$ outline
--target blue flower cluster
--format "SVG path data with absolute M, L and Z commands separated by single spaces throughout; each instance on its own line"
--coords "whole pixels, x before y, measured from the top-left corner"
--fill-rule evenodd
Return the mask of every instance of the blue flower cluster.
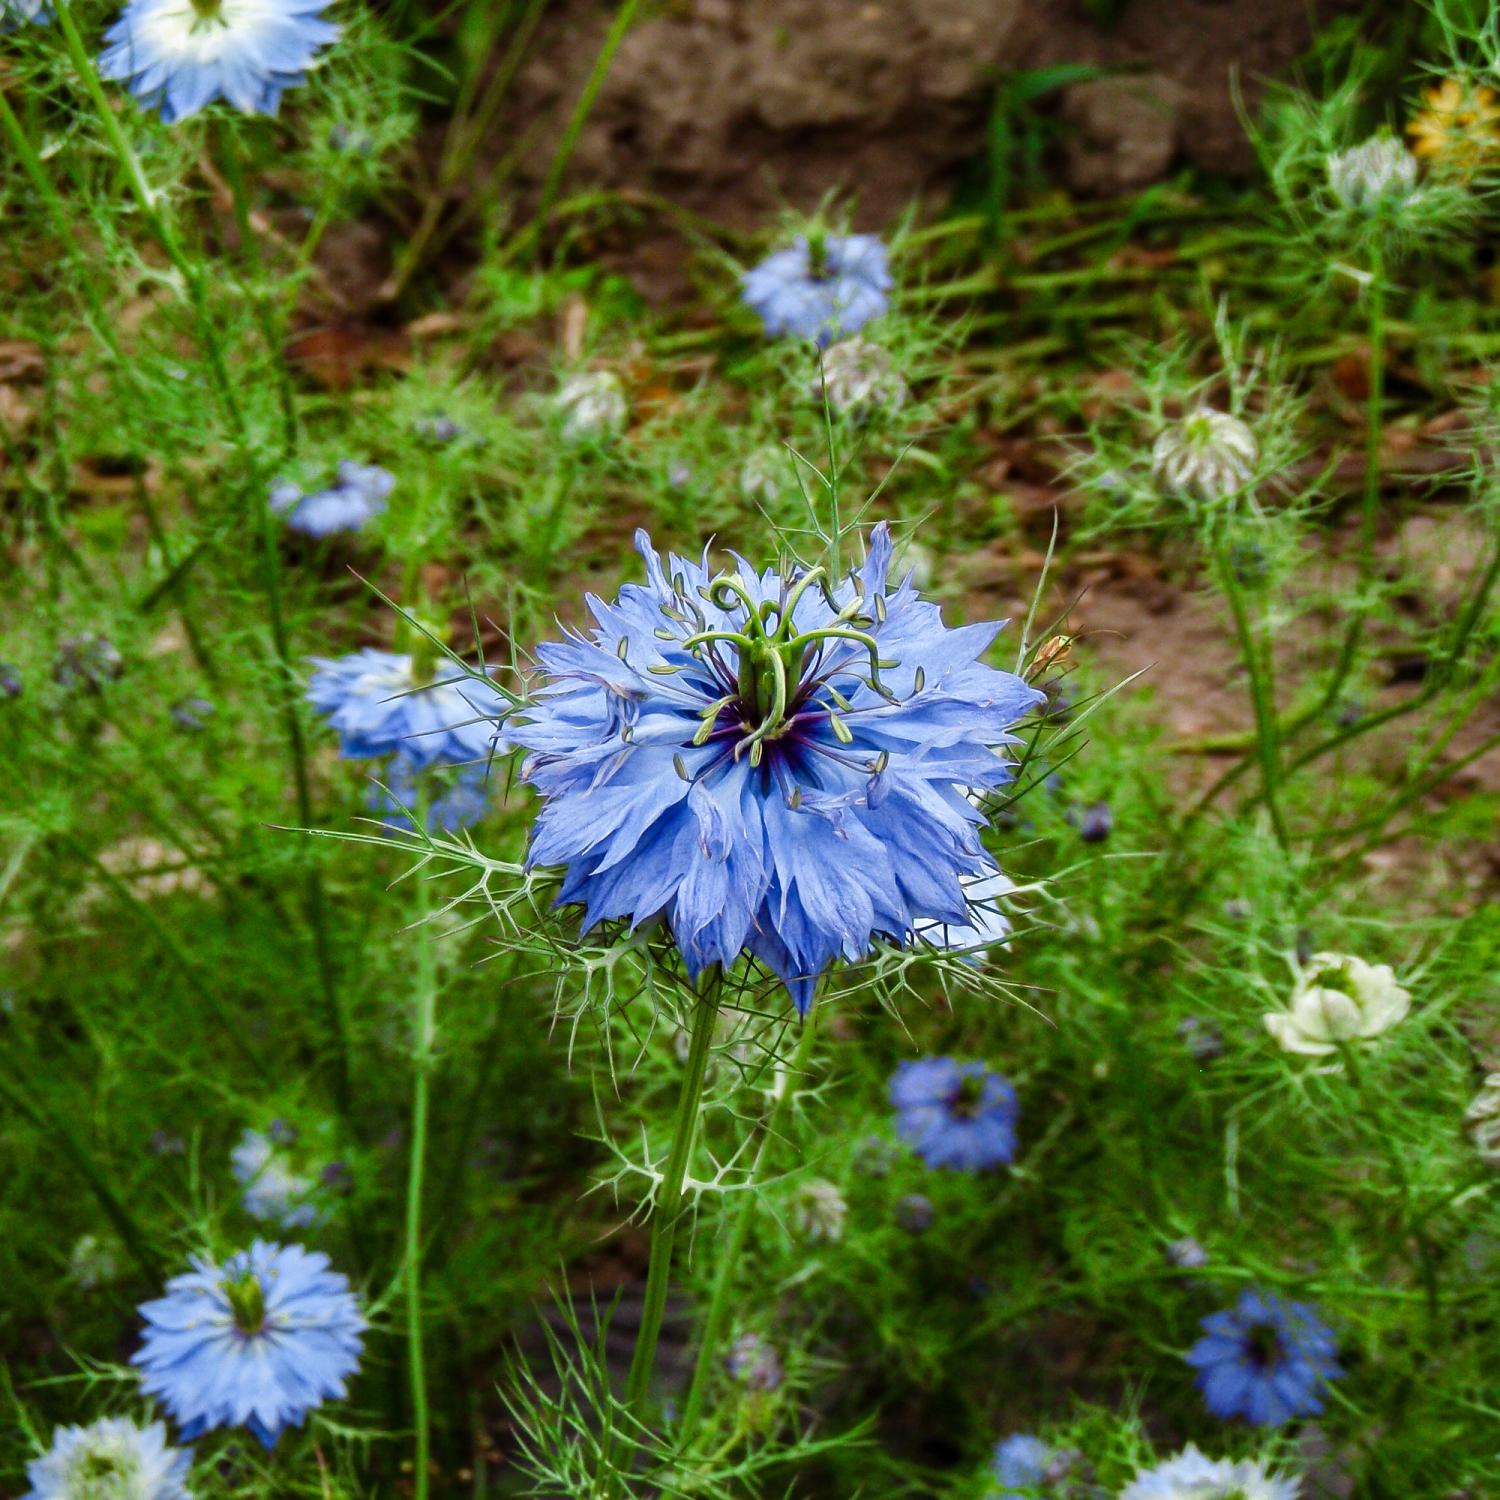
M 395 477 L 382 467 L 345 460 L 338 465 L 336 484 L 309 494 L 290 481 L 281 480 L 270 490 L 269 503 L 275 513 L 285 518 L 288 529 L 316 538 L 324 538 L 337 533 L 357 531 L 386 508 L 386 502 L 395 484 Z
M 1234 1307 L 1201 1320 L 1205 1333 L 1185 1357 L 1198 1370 L 1197 1381 L 1209 1410 L 1220 1419 L 1241 1418 L 1260 1426 L 1279 1426 L 1294 1418 L 1322 1412 L 1322 1387 L 1343 1373 L 1336 1361 L 1336 1337 L 1308 1304 L 1288 1301 L 1255 1289 L 1245 1290 Z
M 776 252 L 741 277 L 743 301 L 759 315 L 768 334 L 815 340 L 822 347 L 854 333 L 886 310 L 892 284 L 886 248 L 876 236 L 855 233 L 847 236 L 827 235 L 814 243 L 799 235 L 790 246 Z
M 595 628 L 538 648 L 545 679 L 507 731 L 531 753 L 521 774 L 544 798 L 528 854 L 532 866 L 564 866 L 560 903 L 582 905 L 585 929 L 612 918 L 639 924 L 663 916 L 692 976 L 748 951 L 781 978 L 804 1011 L 821 972 L 836 959 L 858 960 L 880 939 L 903 944 L 923 921 L 972 926 L 964 879 L 997 871 L 978 834 L 985 820 L 966 794 L 1003 785 L 1013 773 L 996 749 L 1015 742 L 1010 728 L 1043 698 L 1016 676 L 980 663 L 999 625 L 948 628 L 910 581 L 891 581 L 892 540 L 884 524 L 874 530 L 864 566 L 836 584 L 821 568 L 756 571 L 737 556 L 732 572 L 711 572 L 707 559 L 662 558 L 638 532 L 648 582 L 624 586 L 614 605 L 591 598 Z
M 340 36 L 340 27 L 321 18 L 331 0 L 131 0 L 105 37 L 107 45 L 97 64 L 103 78 L 125 81 L 144 107 L 158 109 L 164 122 L 173 123 L 195 114 L 221 97 L 246 114 L 276 114 L 283 91 L 304 81 L 320 50 Z
M 165 1296 L 139 1308 L 146 1325 L 143 1344 L 131 1361 L 143 1370 L 142 1390 L 159 1398 L 189 1440 L 216 1427 L 245 1426 L 269 1449 L 286 1426 L 300 1426 L 307 1413 L 328 1398 L 346 1395 L 345 1379 L 357 1369 L 366 1324 L 345 1276 L 330 1270 L 327 1256 L 320 1253 L 258 1240 L 220 1265 L 205 1257 L 191 1257 L 192 1271 L 169 1280 Z
M 930 1167 L 975 1171 L 1010 1163 L 1016 1154 L 1019 1104 L 1011 1082 L 979 1062 L 959 1062 L 946 1056 L 902 1062 L 889 1082 L 889 1099 L 896 1113 L 896 1131 Z

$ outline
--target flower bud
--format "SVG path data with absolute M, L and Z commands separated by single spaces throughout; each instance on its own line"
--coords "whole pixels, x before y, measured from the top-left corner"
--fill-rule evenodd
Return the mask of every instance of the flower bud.
M 1329 188 L 1340 205 L 1349 210 L 1367 215 L 1375 213 L 1383 206 L 1395 206 L 1410 198 L 1417 187 L 1418 163 L 1401 141 L 1390 135 L 1377 134 L 1358 146 L 1330 155 L 1326 164 Z
M 835 1185 L 825 1180 L 817 1179 L 800 1186 L 795 1195 L 793 1210 L 793 1221 L 797 1233 L 803 1240 L 836 1242 L 842 1238 L 848 1207 L 846 1200 Z
M 618 376 L 610 371 L 584 371 L 571 376 L 563 382 L 556 399 L 563 421 L 563 438 L 569 442 L 606 442 L 624 429 L 629 413 L 623 386 Z
M 904 404 L 909 393 L 905 380 L 895 369 L 889 350 L 868 340 L 854 336 L 834 344 L 823 354 L 819 376 L 812 382 L 811 397 L 820 404 L 825 396 L 833 413 L 862 421 L 878 410 L 895 411 Z
M 1168 494 L 1213 504 L 1231 498 L 1251 481 L 1259 454 L 1258 444 L 1250 428 L 1238 418 L 1208 407 L 1201 407 L 1160 433 L 1152 448 L 1152 476 L 1160 488 Z

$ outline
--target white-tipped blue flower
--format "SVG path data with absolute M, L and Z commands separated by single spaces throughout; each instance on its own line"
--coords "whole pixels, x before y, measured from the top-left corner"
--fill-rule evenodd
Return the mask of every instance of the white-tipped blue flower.
M 769 335 L 814 339 L 821 347 L 853 334 L 886 310 L 891 283 L 886 246 L 874 235 L 856 234 L 847 236 L 827 235 L 815 244 L 799 235 L 792 245 L 773 254 L 742 276 L 742 298 L 761 318 Z
M 269 503 L 274 513 L 285 517 L 288 529 L 317 538 L 359 530 L 371 519 L 385 510 L 387 499 L 395 485 L 395 477 L 382 467 L 344 460 L 338 466 L 336 483 L 322 490 L 308 494 L 291 481 L 280 481 L 270 490 Z
M 297 1246 L 257 1242 L 218 1265 L 206 1257 L 191 1257 L 192 1271 L 168 1281 L 166 1296 L 140 1307 L 146 1326 L 143 1345 L 131 1359 L 142 1371 L 142 1390 L 160 1400 L 189 1440 L 216 1427 L 246 1427 L 269 1449 L 286 1426 L 300 1426 L 308 1412 L 330 1399 L 346 1395 L 346 1378 L 357 1369 L 366 1324 L 346 1277 L 330 1270 L 328 1257 Z
M 102 77 L 128 82 L 131 91 L 145 107 L 158 109 L 167 124 L 186 119 L 221 97 L 246 114 L 276 114 L 283 90 L 303 82 L 320 49 L 339 37 L 338 26 L 321 18 L 330 0 L 131 0 L 108 33 L 98 66 Z
M 1262 1464 L 1254 1461 L 1211 1460 L 1190 1443 L 1183 1452 L 1149 1470 L 1140 1471 L 1120 1495 L 1119 1500 L 1296 1500 L 1299 1485 L 1295 1480 L 1270 1474 Z
M 316 1202 L 318 1183 L 293 1169 L 286 1151 L 281 1149 L 265 1134 L 248 1128 L 231 1152 L 232 1175 L 244 1188 L 242 1202 L 245 1209 L 253 1218 L 276 1223 L 285 1228 L 312 1227 L 326 1217 L 321 1205 Z
M 191 1500 L 186 1483 L 192 1456 L 185 1450 L 168 1447 L 166 1427 L 160 1421 L 141 1428 L 127 1418 L 103 1418 L 89 1425 L 57 1428 L 49 1452 L 28 1464 L 27 1475 L 31 1488 L 22 1500 Z
M 499 691 L 447 661 L 439 662 L 434 679 L 418 682 L 412 657 L 368 648 L 336 659 L 312 658 L 315 668 L 306 697 L 340 735 L 340 754 L 349 759 L 377 758 L 399 753 L 408 760 L 413 775 L 435 764 L 461 764 L 484 761 L 509 749 L 497 726 L 509 703 Z

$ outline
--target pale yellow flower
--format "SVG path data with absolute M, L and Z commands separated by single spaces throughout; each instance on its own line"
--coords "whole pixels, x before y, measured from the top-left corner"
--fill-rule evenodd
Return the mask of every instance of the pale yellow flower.
M 1500 103 L 1493 89 L 1451 76 L 1424 92 L 1425 107 L 1413 116 L 1406 127 L 1413 154 L 1430 161 L 1436 166 L 1466 177 L 1500 157 Z
M 1369 1041 L 1391 1029 L 1405 1017 L 1410 1007 L 1410 994 L 1398 984 L 1389 965 L 1371 965 L 1354 956 L 1329 953 L 1316 954 L 1300 974 L 1287 1009 L 1266 1014 L 1263 1018 L 1267 1030 L 1285 1051 L 1316 1056 L 1334 1054 L 1344 1045 Z

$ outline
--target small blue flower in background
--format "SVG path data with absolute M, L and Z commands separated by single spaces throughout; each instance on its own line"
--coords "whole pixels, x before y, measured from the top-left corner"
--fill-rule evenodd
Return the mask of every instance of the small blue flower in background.
M 742 276 L 742 298 L 761 318 L 769 335 L 814 339 L 821 347 L 853 334 L 886 310 L 891 283 L 886 248 L 875 235 L 857 234 L 846 236 L 826 235 L 816 249 L 806 236 L 798 236 L 791 246 L 776 252 Z
M 996 1444 L 992 1462 L 992 1471 L 999 1487 L 991 1494 L 1006 1495 L 1034 1490 L 1043 1482 L 1044 1473 L 1053 1456 L 1051 1447 L 1035 1435 L 1026 1433 L 1014 1433 Z
M 286 1426 L 300 1426 L 307 1413 L 329 1398 L 346 1395 L 345 1379 L 357 1369 L 366 1324 L 346 1277 L 330 1270 L 326 1255 L 258 1240 L 220 1265 L 205 1257 L 191 1257 L 192 1271 L 169 1280 L 164 1298 L 146 1303 L 139 1310 L 146 1322 L 143 1346 L 131 1359 L 143 1371 L 142 1390 L 160 1400 L 190 1440 L 212 1428 L 245 1426 L 269 1449 Z
M 781 1360 L 774 1346 L 757 1333 L 751 1332 L 738 1336 L 725 1359 L 725 1367 L 731 1376 L 751 1391 L 773 1391 L 782 1384 L 784 1376 Z
M 338 38 L 339 26 L 320 18 L 331 0 L 130 0 L 109 32 L 98 65 L 102 78 L 125 81 L 144 107 L 159 109 L 164 122 L 173 123 L 194 115 L 221 97 L 246 114 L 276 114 L 283 90 L 303 82 L 320 49 Z
M 323 1207 L 315 1201 L 318 1183 L 294 1170 L 285 1151 L 267 1135 L 248 1128 L 230 1154 L 234 1178 L 244 1187 L 241 1204 L 253 1218 L 276 1223 L 285 1228 L 314 1227 L 327 1217 Z
M 533 866 L 565 866 L 559 903 L 582 905 L 585 931 L 606 920 L 665 918 L 691 975 L 749 952 L 782 979 L 804 1012 L 821 971 L 837 959 L 858 960 L 880 939 L 902 945 L 923 921 L 965 925 L 973 920 L 962 879 L 997 873 L 978 835 L 986 819 L 965 794 L 1006 784 L 1014 772 L 994 748 L 1016 742 L 1009 728 L 1042 700 L 1023 680 L 978 661 L 1001 627 L 993 623 L 949 629 L 908 578 L 892 583 L 890 530 L 876 527 L 863 567 L 839 582 L 818 569 L 756 572 L 740 557 L 733 572 L 711 573 L 707 562 L 660 556 L 638 532 L 649 582 L 623 586 L 616 604 L 590 599 L 595 626 L 537 651 L 545 678 L 506 731 L 531 753 L 521 773 L 544 799 L 527 857 Z
M 50 16 L 50 8 L 46 0 L 0 0 L 0 34 L 23 23 L 41 20 Z
M 191 1500 L 186 1484 L 191 1460 L 190 1452 L 168 1446 L 166 1426 L 158 1421 L 142 1428 L 127 1418 L 103 1418 L 89 1425 L 57 1428 L 49 1452 L 28 1464 L 27 1475 L 31 1488 L 22 1500 Z
M 1016 1154 L 1019 1105 L 1015 1091 L 1009 1081 L 980 1062 L 960 1062 L 948 1057 L 933 1057 L 900 1063 L 889 1083 L 889 1099 L 896 1113 L 896 1131 L 930 1167 L 974 1171 L 1010 1163 Z
M 431 831 L 452 832 L 478 822 L 490 808 L 489 766 L 483 762 L 460 767 L 443 787 L 431 796 L 426 809 L 426 826 Z M 415 825 L 411 813 L 418 807 L 419 795 L 415 768 L 409 756 L 400 753 L 389 762 L 378 783 L 371 786 L 368 802 L 373 811 L 389 814 L 382 821 L 393 829 L 411 830 Z
M 445 660 L 438 663 L 436 679 L 425 683 L 415 682 L 412 656 L 368 648 L 339 658 L 313 658 L 314 668 L 306 699 L 327 718 L 340 737 L 340 752 L 347 759 L 379 758 L 399 754 L 405 757 L 413 775 L 433 765 L 487 762 L 492 755 L 504 753 L 508 745 L 496 726 L 509 701 L 496 689 Z
M 309 494 L 290 481 L 280 481 L 270 490 L 269 503 L 274 513 L 284 516 L 289 529 L 317 538 L 359 530 L 371 519 L 385 510 L 387 499 L 395 485 L 395 477 L 383 468 L 345 460 L 338 465 L 336 484 Z
M 1296 1480 L 1270 1474 L 1262 1463 L 1250 1460 L 1236 1461 L 1227 1459 L 1211 1460 L 1190 1443 L 1183 1452 L 1148 1470 L 1140 1471 L 1121 1493 L 1118 1500 L 1215 1500 L 1215 1496 L 1231 1500 L 1296 1500 L 1300 1488 Z
M 1294 1418 L 1322 1412 L 1321 1387 L 1343 1374 L 1336 1362 L 1336 1339 L 1311 1306 L 1250 1288 L 1243 1293 L 1235 1307 L 1202 1319 L 1205 1334 L 1186 1355 L 1187 1362 L 1197 1368 L 1197 1383 L 1212 1414 L 1226 1420 L 1241 1416 L 1255 1425 L 1278 1426 Z

